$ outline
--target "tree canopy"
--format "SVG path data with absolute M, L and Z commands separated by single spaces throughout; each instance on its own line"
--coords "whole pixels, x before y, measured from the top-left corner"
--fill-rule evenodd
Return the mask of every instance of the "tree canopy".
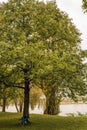
M 85 13 L 86 11 L 87 13 L 87 0 L 82 0 L 82 7 Z

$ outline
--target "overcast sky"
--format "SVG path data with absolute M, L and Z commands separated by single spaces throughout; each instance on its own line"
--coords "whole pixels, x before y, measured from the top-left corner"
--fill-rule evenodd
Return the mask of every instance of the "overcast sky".
M 87 14 L 84 14 L 81 6 L 82 4 L 82 0 L 56 0 L 59 8 L 64 11 L 66 11 L 69 15 L 69 17 L 73 19 L 73 22 L 80 31 L 82 34 L 82 39 L 83 39 L 82 43 L 82 47 L 83 49 L 87 49 Z M 4 1 L 8 1 L 6 0 L 0 0 L 0 2 Z
M 67 12 L 69 15 L 69 17 L 73 19 L 73 22 L 80 31 L 82 34 L 82 39 L 83 39 L 82 43 L 82 47 L 83 49 L 87 49 L 87 14 L 84 14 L 81 6 L 82 4 L 82 0 L 57 0 L 58 7 L 62 10 Z

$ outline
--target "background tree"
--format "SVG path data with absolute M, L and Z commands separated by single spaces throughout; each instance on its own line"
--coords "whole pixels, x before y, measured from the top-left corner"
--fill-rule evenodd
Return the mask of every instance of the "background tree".
M 42 90 L 38 87 L 35 86 L 31 88 L 30 93 L 30 101 L 31 109 L 33 110 L 35 107 L 36 106 L 40 107 L 40 99 L 43 94 Z
M 84 12 L 87 12 L 87 1 L 86 0 L 82 0 L 82 7 L 84 10 Z
M 2 108 L 2 112 L 6 112 L 6 106 L 9 106 L 10 102 L 10 95 L 9 97 L 10 93 L 10 88 L 6 88 L 3 84 L 0 88 L 0 97 L 1 103 L 0 103 Z
M 69 97 L 73 99 L 75 101 L 77 101 L 77 97 L 78 95 L 82 95 L 86 94 L 87 90 L 86 85 L 84 81 L 85 77 L 85 67 L 83 63 L 82 62 L 81 56 L 80 54 L 72 53 L 67 55 L 66 51 L 61 57 L 60 59 L 58 55 L 59 51 L 58 53 L 53 53 L 53 58 L 51 54 L 51 56 L 49 56 L 49 60 L 51 57 L 51 62 L 49 66 L 49 71 L 46 71 L 45 75 L 43 75 L 42 80 L 42 86 L 43 90 L 46 95 L 47 99 L 47 105 L 45 113 L 52 114 L 58 114 L 59 110 L 58 111 L 58 107 L 60 103 L 62 98 L 65 97 Z
M 23 105 L 24 99 L 23 90 L 19 88 L 11 88 L 10 97 L 10 104 L 15 105 L 15 107 L 17 111 L 18 112 L 22 113 L 23 111 Z

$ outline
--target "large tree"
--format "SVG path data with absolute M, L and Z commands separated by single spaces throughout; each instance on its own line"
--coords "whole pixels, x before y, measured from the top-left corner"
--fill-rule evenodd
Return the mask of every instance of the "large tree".
M 3 64 L 2 65 L 3 67 L 5 63 L 7 68 L 5 71 L 10 69 L 11 77 L 9 77 L 5 80 L 1 81 L 5 83 L 6 86 L 10 86 L 8 85 L 10 84 L 17 87 L 22 88 L 24 89 L 24 104 L 23 117 L 23 121 L 26 119 L 29 123 L 29 99 L 30 83 L 33 79 L 34 75 L 35 74 L 38 68 L 36 67 L 39 66 L 40 62 L 39 62 L 43 56 L 43 52 L 42 51 L 44 47 L 42 42 L 39 41 L 41 40 L 35 41 L 34 38 L 37 37 L 34 31 L 32 15 L 33 3 L 34 5 L 33 1 L 19 1 L 13 0 L 15 1 L 9 1 L 8 3 L 0 5 L 0 15 L 1 17 L 0 22 L 2 25 L 0 29 L 1 37 L 1 42 L 3 41 L 2 45 L 1 46 L 2 50 L 1 53 L 1 57 L 0 57 Z M 21 85 L 24 84 L 22 87 L 19 85 Z M 17 77 L 20 76 L 19 78 Z M 5 78 L 5 75 L 4 76 Z
M 63 51 L 63 53 L 60 57 L 60 52 L 56 52 L 52 54 L 54 55 L 49 56 L 49 60 L 51 57 L 51 62 L 49 66 L 49 70 L 47 71 L 46 71 L 45 75 L 43 74 L 41 82 L 41 85 L 45 93 L 47 98 L 46 107 L 45 113 L 52 114 L 58 114 L 59 110 L 58 111 L 58 107 L 60 103 L 62 98 L 65 97 L 69 97 L 76 101 L 77 101 L 78 94 L 79 95 L 83 95 L 87 93 L 87 89 L 84 81 L 85 77 L 85 66 L 82 62 L 82 57 L 80 53 L 81 52 L 79 49 L 79 52 L 77 51 L 72 53 L 67 53 L 67 51 Z M 78 52 L 79 53 L 75 53 L 77 52 Z
M 82 64 L 82 60 L 80 44 L 81 40 L 80 38 L 80 34 L 78 30 L 71 21 L 68 17 L 68 16 L 65 12 L 61 12 L 58 8 L 54 8 L 55 4 L 50 3 L 48 2 L 47 6 L 43 6 L 44 3 L 39 3 L 39 5 L 38 9 L 34 15 L 34 16 L 36 23 L 36 27 L 38 31 L 39 29 L 39 35 L 43 40 L 45 39 L 46 40 L 45 42 L 47 46 L 47 51 L 46 49 L 47 55 L 47 56 L 49 63 L 48 67 L 44 69 L 46 73 L 41 76 L 42 80 L 40 81 L 42 82 L 41 85 L 44 86 L 46 91 L 44 91 L 46 95 L 47 99 L 46 113 L 51 114 L 57 114 L 58 112 L 58 106 L 56 106 L 57 103 L 59 105 L 60 102 L 62 97 L 66 95 L 76 100 L 76 95 L 78 95 L 85 91 L 84 75 L 83 70 L 84 72 L 84 65 Z M 47 11 L 49 7 L 49 11 L 50 13 L 48 18 L 48 16 Z M 41 23 L 42 24 L 39 24 L 39 20 Z M 50 20 L 49 18 L 50 16 L 51 18 Z M 46 84 L 44 83 L 45 81 L 46 83 Z M 39 18 L 38 16 L 39 14 Z

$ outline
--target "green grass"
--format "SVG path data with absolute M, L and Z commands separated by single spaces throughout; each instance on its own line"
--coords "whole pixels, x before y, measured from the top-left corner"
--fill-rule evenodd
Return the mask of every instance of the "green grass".
M 0 113 L 0 130 L 87 130 L 87 117 L 83 116 L 79 117 L 63 117 L 57 116 L 41 115 L 33 115 L 35 114 L 30 115 L 31 120 L 32 124 L 27 126 L 20 126 L 18 123 L 18 122 L 22 115 L 17 113 Z

